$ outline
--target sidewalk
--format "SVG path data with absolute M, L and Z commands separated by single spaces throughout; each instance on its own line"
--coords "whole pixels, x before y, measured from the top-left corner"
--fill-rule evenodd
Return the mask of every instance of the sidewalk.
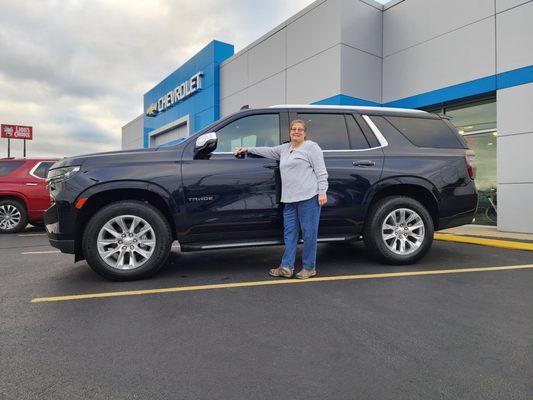
M 465 243 L 475 244 L 496 247 L 533 251 L 533 234 L 517 233 L 498 231 L 495 226 L 476 225 L 472 224 L 444 230 L 437 232 L 434 237 L 436 240 L 440 240 Z

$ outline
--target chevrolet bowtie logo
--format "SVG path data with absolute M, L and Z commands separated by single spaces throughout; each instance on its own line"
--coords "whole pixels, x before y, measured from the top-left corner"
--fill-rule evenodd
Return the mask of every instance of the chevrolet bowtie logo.
M 157 107 L 157 103 L 153 103 L 147 108 L 146 115 L 150 117 L 156 116 L 158 113 Z

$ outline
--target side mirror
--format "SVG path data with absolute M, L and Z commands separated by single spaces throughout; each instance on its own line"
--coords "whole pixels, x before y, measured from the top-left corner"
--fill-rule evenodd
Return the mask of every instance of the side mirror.
M 195 152 L 195 156 L 202 155 L 206 155 L 212 152 L 216 149 L 217 145 L 217 136 L 215 132 L 209 132 L 211 133 L 206 133 L 199 136 L 196 140 L 194 154 Z

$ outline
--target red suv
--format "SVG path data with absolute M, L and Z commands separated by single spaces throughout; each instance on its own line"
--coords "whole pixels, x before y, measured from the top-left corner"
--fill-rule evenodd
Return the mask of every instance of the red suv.
M 52 159 L 0 159 L 0 233 L 10 233 L 17 232 L 25 228 L 28 222 L 35 224 L 42 223 L 44 211 L 50 207 L 50 197 L 46 188 L 46 184 L 45 180 L 48 169 L 58 160 Z

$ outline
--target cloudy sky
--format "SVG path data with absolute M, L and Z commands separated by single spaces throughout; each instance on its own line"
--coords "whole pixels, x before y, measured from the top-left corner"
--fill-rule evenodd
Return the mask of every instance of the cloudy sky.
M 121 126 L 142 113 L 142 95 L 212 40 L 216 39 L 233 44 L 238 51 L 313 1 L 311 0 L 98 0 L 4 0 L 0 16 L 0 122 L 34 126 L 34 140 L 27 143 L 28 157 L 47 156 L 61 157 L 92 152 L 115 150 L 120 148 Z M 22 157 L 22 140 L 11 140 L 12 156 Z M 7 156 L 7 139 L 0 139 L 0 157 Z

